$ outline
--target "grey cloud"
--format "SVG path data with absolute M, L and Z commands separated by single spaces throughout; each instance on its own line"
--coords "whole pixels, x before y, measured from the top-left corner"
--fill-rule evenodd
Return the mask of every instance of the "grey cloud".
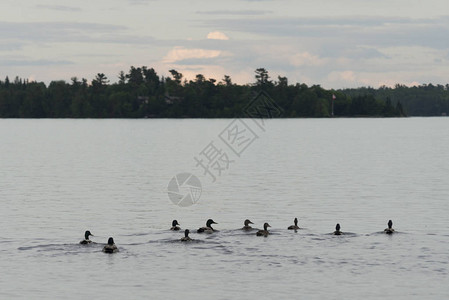
M 176 64 L 184 67 L 199 65 L 217 65 L 225 67 L 231 73 L 233 72 L 238 73 L 242 70 L 242 66 L 255 69 L 258 67 L 263 67 L 269 70 L 271 78 L 275 80 L 278 75 L 285 75 L 294 81 L 304 75 L 314 80 L 314 83 L 325 83 L 329 72 L 341 72 L 349 70 L 362 73 L 378 73 L 404 71 L 413 72 L 418 72 L 423 66 L 418 62 L 414 64 L 396 62 L 388 56 L 374 48 L 368 47 L 350 47 L 340 46 L 336 43 L 328 42 L 325 50 L 319 47 L 317 51 L 310 49 L 301 49 L 301 41 L 294 41 L 293 44 L 287 42 L 287 48 L 284 48 L 285 40 L 279 43 L 279 53 L 274 45 L 271 50 L 266 48 L 272 46 L 273 43 L 268 46 L 266 40 L 260 40 L 248 42 L 243 42 L 236 40 L 230 40 L 220 45 L 214 44 L 208 44 L 207 41 L 191 41 L 188 47 L 193 48 L 200 48 L 214 50 L 221 50 L 229 52 L 232 55 L 206 59 L 186 59 L 181 61 L 177 61 Z M 308 53 L 319 56 L 320 62 L 318 65 L 306 62 L 300 65 L 295 65 L 292 61 L 296 52 L 299 53 Z M 348 63 L 346 64 L 339 62 L 339 58 L 346 58 Z
M 286 37 L 294 39 L 313 38 L 325 43 L 327 39 L 342 40 L 350 46 L 360 45 L 371 46 L 423 46 L 441 49 L 449 48 L 449 17 L 444 17 L 433 19 L 422 19 L 379 17 L 351 17 L 345 18 L 339 17 L 329 18 L 265 18 L 249 19 L 245 18 L 237 19 L 221 19 L 205 21 L 204 25 L 213 27 L 222 30 L 252 33 L 263 36 Z
M 276 80 L 277 75 L 287 76 L 291 82 L 306 80 L 309 85 L 315 83 L 336 86 L 360 86 L 372 79 L 375 86 L 379 79 L 391 80 L 392 76 L 403 82 L 419 81 L 426 77 L 431 81 L 440 81 L 439 75 L 432 71 L 442 63 L 430 63 L 426 58 L 417 57 L 415 62 L 411 62 L 406 55 L 386 54 L 380 49 L 391 47 L 426 47 L 444 51 L 442 62 L 446 63 L 445 56 L 449 59 L 449 53 L 445 54 L 449 46 L 449 17 L 412 19 L 411 18 L 375 17 L 363 17 L 295 18 L 278 18 L 256 17 L 251 19 L 242 17 L 228 18 L 224 16 L 215 20 L 207 20 L 202 23 L 207 28 L 215 28 L 220 31 L 256 34 L 258 38 L 242 39 L 231 39 L 227 41 L 211 41 L 205 40 L 184 42 L 185 47 L 212 49 L 226 51 L 233 56 L 206 60 L 186 60 L 178 63 L 186 68 L 196 65 L 220 65 L 226 68 L 230 74 L 239 74 L 242 70 L 242 66 L 249 68 L 265 67 L 270 73 L 271 79 Z M 294 64 L 295 53 L 307 53 L 318 58 L 319 64 Z M 354 81 L 339 77 L 338 73 L 354 71 Z
M 362 59 L 383 58 L 390 58 L 378 50 L 374 48 L 368 47 L 357 47 L 359 46 L 352 47 L 348 47 L 343 44 L 328 44 L 328 46 L 321 49 L 317 50 L 317 54 L 323 57 L 335 58 L 340 57 L 349 57 L 352 59 Z
M 0 43 L 0 51 L 16 51 L 21 49 L 23 45 L 22 43 L 17 42 L 13 43 L 9 42 L 4 42 Z
M 47 42 L 69 41 L 78 40 L 84 40 L 89 34 L 98 33 L 111 33 L 117 31 L 124 30 L 126 27 L 121 26 L 90 23 L 60 22 L 34 22 L 26 23 L 4 22 L 0 22 L 0 35 L 2 39 L 12 39 L 32 41 Z
M 6 67 L 15 66 L 13 67 L 22 66 L 44 66 L 63 65 L 68 65 L 73 64 L 73 62 L 65 60 L 55 60 L 57 61 L 42 59 L 38 60 L 16 59 L 1 59 L 0 62 L 0 66 L 8 66 Z
M 253 40 L 237 40 L 233 39 L 228 41 L 212 40 L 207 40 L 187 41 L 182 44 L 188 48 L 198 48 L 210 50 L 220 50 L 232 55 L 232 60 L 236 60 L 239 65 L 255 65 L 270 62 L 274 62 L 278 65 L 285 64 L 282 62 L 289 61 L 289 57 L 284 56 L 307 52 L 318 56 L 321 58 L 328 58 L 333 59 L 343 57 L 349 58 L 352 60 L 364 60 L 376 58 L 388 59 L 388 56 L 373 47 L 359 46 L 348 47 L 346 43 L 340 43 L 333 39 L 317 46 L 312 46 L 314 42 L 307 39 L 286 39 L 267 42 L 268 41 L 263 39 Z M 285 51 L 281 53 L 276 51 L 276 45 Z M 287 63 L 284 67 L 288 69 L 295 68 Z M 267 47 L 273 47 L 272 51 L 264 52 Z
M 274 11 L 264 10 L 214 10 L 212 11 L 197 11 L 196 14 L 211 15 L 263 15 L 272 14 L 273 12 Z
M 132 5 L 147 5 L 150 3 L 148 2 L 153 2 L 157 0 L 129 0 L 128 2 Z
M 155 42 L 154 38 L 147 36 L 136 36 L 127 32 L 128 28 L 124 26 L 104 24 L 90 23 L 62 22 L 36 22 L 24 23 L 0 22 L 0 42 L 19 41 L 22 43 L 30 42 L 35 43 L 61 43 L 65 42 L 84 43 L 113 43 L 146 44 Z
M 60 5 L 45 5 L 39 4 L 41 5 L 36 5 L 35 7 L 40 9 L 44 9 L 60 11 L 78 12 L 83 10 L 79 7 L 68 6 Z

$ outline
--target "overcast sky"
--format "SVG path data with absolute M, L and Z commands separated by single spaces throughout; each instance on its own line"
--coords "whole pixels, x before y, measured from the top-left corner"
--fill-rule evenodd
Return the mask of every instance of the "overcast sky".
M 445 0 L 259 0 L 198 1 L 143 0 L 84 0 L 76 1 L 54 0 L 0 0 L 0 79 L 17 76 L 48 83 L 52 80 L 69 80 L 74 76 L 90 80 L 98 73 L 104 73 L 114 83 L 120 71 L 128 72 L 130 66 L 151 66 L 161 75 L 167 76 L 170 69 L 175 69 L 189 79 L 198 74 L 219 80 L 229 74 L 233 81 L 241 84 L 254 82 L 254 69 L 265 66 L 274 81 L 278 75 L 288 77 L 290 83 L 319 84 L 326 88 L 337 88 L 402 84 L 420 84 L 424 83 L 445 84 L 449 82 L 449 2 Z

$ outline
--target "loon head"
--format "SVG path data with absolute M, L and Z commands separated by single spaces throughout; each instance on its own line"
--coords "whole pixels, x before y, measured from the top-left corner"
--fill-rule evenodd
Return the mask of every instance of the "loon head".
M 391 229 L 392 229 L 393 222 L 390 220 L 388 222 L 388 228 Z
M 335 228 L 338 233 L 340 230 L 340 224 L 337 223 Z
M 250 225 L 248 224 L 255 224 L 252 222 L 248 219 L 247 218 L 244 222 L 244 224 L 246 227 Z
M 268 227 L 272 227 L 267 223 L 264 223 L 264 230 L 267 231 Z
M 298 223 L 298 219 L 296 217 L 294 220 L 294 224 L 296 227 Z
M 88 240 L 89 238 L 89 236 L 93 236 L 93 234 L 91 234 L 91 233 L 88 229 L 85 233 L 85 239 Z
M 114 241 L 112 237 L 109 237 L 108 241 L 108 245 L 114 245 Z
M 215 222 L 211 219 L 208 219 L 206 223 L 206 227 L 208 227 L 212 228 L 211 225 L 214 224 L 219 224 Z
M 187 229 L 185 229 L 185 237 L 187 238 L 189 234 L 190 231 Z
M 174 227 L 178 225 L 180 225 L 177 220 L 173 220 L 172 222 L 172 226 Z

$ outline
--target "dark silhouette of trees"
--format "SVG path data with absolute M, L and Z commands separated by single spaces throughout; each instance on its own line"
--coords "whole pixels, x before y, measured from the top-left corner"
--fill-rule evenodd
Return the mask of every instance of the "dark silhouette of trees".
M 226 75 L 224 75 L 224 79 L 223 77 L 222 81 L 225 85 L 227 87 L 232 86 L 232 84 L 233 84 L 230 76 Z
M 272 87 L 272 81 L 269 80 L 270 76 L 269 78 L 268 71 L 264 68 L 259 68 L 255 70 L 255 77 L 256 81 L 255 86 L 262 89 L 266 90 Z
M 226 118 L 241 117 L 247 104 L 262 90 L 283 110 L 282 117 L 331 117 L 332 98 L 335 94 L 334 107 L 334 117 L 397 117 L 410 115 L 417 116 L 441 116 L 449 113 L 449 85 L 438 85 L 428 84 L 411 87 L 398 84 L 393 88 L 383 86 L 377 89 L 369 87 L 339 90 L 327 90 L 318 85 L 309 86 L 303 83 L 290 84 L 287 77 L 278 76 L 276 81 L 271 81 L 268 71 L 264 68 L 255 69 L 255 83 L 243 85 L 234 84 L 228 74 L 219 82 L 212 78 L 207 78 L 202 74 L 197 74 L 194 79 L 188 81 L 183 78 L 183 74 L 173 69 L 169 70 L 171 77 L 160 77 L 153 68 L 131 66 L 127 73 L 122 71 L 118 75 L 118 82 L 111 84 L 104 73 L 98 73 L 90 83 L 84 78 L 72 77 L 69 83 L 62 81 L 53 81 L 47 86 L 41 82 L 30 82 L 17 77 L 12 82 L 8 77 L 0 81 L 0 117 L 5 118 L 141 118 L 145 117 L 158 118 Z

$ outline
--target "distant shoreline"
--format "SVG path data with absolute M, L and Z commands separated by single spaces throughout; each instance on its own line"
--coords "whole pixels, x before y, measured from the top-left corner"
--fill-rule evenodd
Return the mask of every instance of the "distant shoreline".
M 87 118 L 96 119 L 109 118 L 113 119 L 130 118 L 165 118 L 169 119 L 186 118 L 198 119 L 233 118 L 240 116 L 272 118 L 371 118 L 421 116 L 444 116 L 449 114 L 449 86 L 427 84 L 411 87 L 397 85 L 393 88 L 383 86 L 377 89 L 366 87 L 354 89 L 327 90 L 318 85 L 307 86 L 303 83 L 288 84 L 288 78 L 278 76 L 277 80 L 271 80 L 268 71 L 263 68 L 255 70 L 255 83 L 243 85 L 234 84 L 228 75 L 219 82 L 213 78 L 207 79 L 199 73 L 194 80 L 186 81 L 182 74 L 174 70 L 170 70 L 172 77 L 159 77 L 154 69 L 145 67 L 132 67 L 127 75 L 123 71 L 119 77 L 119 82 L 111 84 L 106 76 L 100 72 L 90 84 L 84 79 L 73 77 L 70 83 L 63 81 L 52 81 L 48 86 L 41 82 L 32 82 L 16 77 L 12 82 L 7 77 L 0 81 L 0 118 L 65 118 L 80 119 Z

